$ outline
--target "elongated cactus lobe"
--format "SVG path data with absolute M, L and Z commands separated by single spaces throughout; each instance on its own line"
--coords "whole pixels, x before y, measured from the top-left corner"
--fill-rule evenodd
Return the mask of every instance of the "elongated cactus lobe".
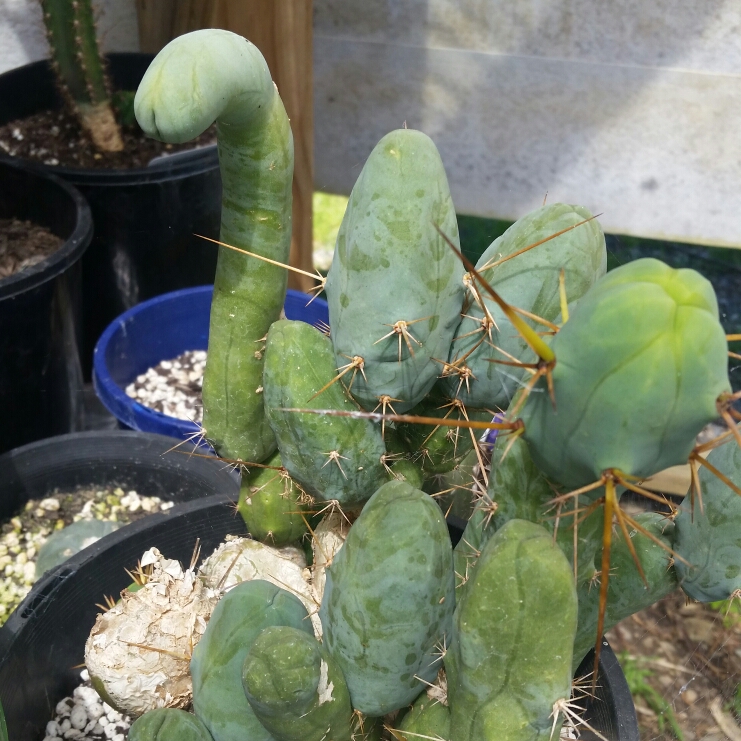
M 262 631 L 253 644 L 245 659 L 242 676 L 245 693 L 256 715 L 277 741 L 351 741 L 352 708 L 348 691 L 342 672 L 331 657 L 316 639 L 299 630 L 285 626 L 272 626 Z
M 440 508 L 429 496 L 403 482 L 392 481 L 380 488 L 367 503 L 350 530 L 346 541 L 328 569 L 320 616 L 324 630 L 324 644 L 343 671 L 355 709 L 371 716 L 380 716 L 409 704 L 437 674 L 454 607 L 452 548 L 446 524 Z
M 683 590 L 693 599 L 704 602 L 726 599 L 741 587 L 741 497 L 723 482 L 703 467 L 699 474 L 702 493 L 702 509 L 696 501 L 693 508 L 687 501 L 676 519 L 676 537 L 674 547 L 677 554 L 687 561 L 689 566 L 677 558 L 675 566 Z M 708 463 L 729 479 L 736 486 L 741 488 L 741 450 L 731 441 L 710 452 L 707 458 Z
M 272 325 L 268 334 L 264 378 L 266 413 L 277 439 L 283 465 L 307 493 L 321 501 L 336 500 L 343 505 L 359 504 L 369 498 L 389 478 L 380 461 L 385 450 L 380 427 L 369 420 L 285 411 L 298 408 L 353 410 L 358 409 L 340 382 L 332 383 L 335 376 L 334 355 L 330 340 L 314 327 L 299 321 L 280 320 Z
M 458 245 L 457 221 L 443 165 L 434 143 L 420 131 L 402 129 L 387 134 L 373 149 L 353 189 L 337 239 L 335 254 L 326 285 L 332 336 L 338 366 L 347 363 L 347 358 L 360 357 L 364 362 L 364 375 L 355 376 L 352 393 L 368 411 L 377 407 L 381 396 L 389 396 L 397 413 L 408 410 L 424 397 L 438 377 L 459 319 L 463 296 L 463 266 L 438 232 L 437 227 Z M 378 301 L 381 291 L 393 297 L 393 301 Z
M 180 142 L 192 139 L 216 121 L 223 193 L 222 200 L 221 241 L 285 264 L 288 259 L 291 235 L 293 141 L 288 118 L 260 50 L 240 36 L 214 28 L 187 34 L 172 41 L 158 54 L 142 80 L 134 103 L 138 122 L 148 135 L 165 141 Z M 259 463 L 275 450 L 275 440 L 264 415 L 262 391 L 263 340 L 271 323 L 278 319 L 285 298 L 286 276 L 284 269 L 221 247 L 219 251 L 211 312 L 208 360 L 203 384 L 204 428 L 220 456 Z
M 128 737 L 129 741 L 213 741 L 205 725 L 194 715 L 180 709 L 168 708 L 160 708 L 148 712 L 138 718 L 129 729 Z
M 456 607 L 451 643 L 445 657 L 451 715 L 451 741 L 482 741 L 486 739 L 547 739 L 551 729 L 551 714 L 554 702 L 570 697 L 572 650 L 577 621 L 577 597 L 570 565 L 548 531 L 538 525 L 521 520 L 511 520 L 490 539 L 478 560 L 469 587 Z M 482 730 L 492 725 L 496 728 L 525 728 L 530 735 L 487 735 Z
M 642 259 L 622 266 L 607 274 L 581 301 L 569 320 L 550 343 L 557 360 L 552 373 L 555 409 L 543 378 L 528 398 L 522 413 L 530 453 L 541 471 L 559 483 L 574 489 L 600 479 L 604 470 L 613 469 L 642 479 L 665 468 L 685 463 L 701 429 L 718 416 L 716 402 L 721 393 L 730 390 L 727 369 L 727 342 L 718 318 L 717 300 L 709 282 L 692 269 L 675 270 L 655 259 Z
M 602 229 L 589 211 L 583 207 L 557 203 L 539 208 L 520 219 L 490 245 L 478 261 L 476 268 L 505 301 L 554 323 L 561 313 L 559 289 L 560 271 L 564 271 L 566 297 L 570 304 L 579 300 L 606 271 L 606 248 Z M 491 361 L 511 361 L 532 362 L 532 355 L 525 342 L 493 299 L 480 290 L 468 296 L 467 306 L 451 347 L 445 385 L 448 393 L 459 396 L 467 405 L 507 408 L 525 370 Z M 461 366 L 467 367 L 472 375 L 467 380 L 460 375 Z M 547 241 L 538 243 L 564 230 L 568 230 Z M 525 252 L 518 253 L 533 244 L 538 245 Z M 530 321 L 537 331 L 544 328 Z
M 98 46 L 91 0 L 41 0 L 47 34 L 52 57 L 52 64 L 65 97 L 82 125 L 89 133 L 97 150 L 108 152 L 122 151 L 123 147 L 120 129 L 115 119 L 111 105 L 109 84 L 104 64 Z
M 202 639 L 194 649 L 191 664 L 193 684 L 193 706 L 196 716 L 205 724 L 215 741 L 239 741 L 246 738 L 252 741 L 272 741 L 270 734 L 258 720 L 247 700 L 242 687 L 242 667 L 248 651 L 263 629 L 272 625 L 287 625 L 312 634 L 311 624 L 303 604 L 290 593 L 262 579 L 240 583 L 225 594 L 215 608 Z

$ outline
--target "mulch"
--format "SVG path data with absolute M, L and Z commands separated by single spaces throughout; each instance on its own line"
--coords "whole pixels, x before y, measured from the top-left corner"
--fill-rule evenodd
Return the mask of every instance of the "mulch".
M 741 611 L 738 606 L 712 608 L 698 603 L 690 603 L 680 590 L 647 609 L 624 620 L 607 634 L 608 641 L 619 657 L 632 691 L 637 710 L 641 741 L 741 741 Z

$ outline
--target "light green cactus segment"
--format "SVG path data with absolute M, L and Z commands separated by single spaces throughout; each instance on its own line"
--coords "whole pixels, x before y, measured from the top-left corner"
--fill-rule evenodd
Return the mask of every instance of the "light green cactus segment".
M 687 497 L 676 520 L 674 550 L 692 566 L 687 565 L 676 558 L 675 566 L 682 589 L 693 599 L 703 602 L 715 601 L 728 599 L 733 592 L 741 588 L 741 497 L 705 468 L 701 466 L 700 477 L 702 496 L 702 509 L 696 500 L 693 512 Z M 731 441 L 711 451 L 707 458 L 708 462 L 734 483 L 737 487 L 741 487 L 741 452 L 735 442 Z
M 424 682 L 433 682 L 440 666 L 441 648 L 450 627 L 455 602 L 451 542 L 442 512 L 432 498 L 404 482 L 392 481 L 381 487 L 366 504 L 329 569 L 320 614 L 324 632 L 324 644 L 343 671 L 354 707 L 369 716 L 380 716 L 411 703 L 424 688 Z
M 403 481 L 418 489 L 422 489 L 424 481 L 424 474 L 422 468 L 418 463 L 408 459 L 399 459 L 391 464 L 391 474 L 394 479 Z
M 577 581 L 592 575 L 595 554 L 602 541 L 602 510 L 596 510 L 587 516 L 582 513 L 578 515 L 575 540 L 573 511 L 575 507 L 583 507 L 592 500 L 604 495 L 603 486 L 577 499 L 567 500 L 559 509 L 550 502 L 565 490 L 552 482 L 535 466 L 526 442 L 521 437 L 512 442 L 507 436 L 499 436 L 492 453 L 492 463 L 487 494 L 488 501 L 496 503 L 496 511 L 491 520 L 491 532 L 495 531 L 512 519 L 523 519 L 540 524 L 556 534 L 556 541 L 573 566 L 575 555 L 577 560 Z
M 476 266 L 483 276 L 506 301 L 552 322 L 558 321 L 561 311 L 559 284 L 560 270 L 564 269 L 566 294 L 569 304 L 577 302 L 606 271 L 606 250 L 603 232 L 596 218 L 495 267 L 484 269 L 487 265 L 593 216 L 583 207 L 557 203 L 538 209 L 520 219 L 490 245 L 480 258 Z M 480 329 L 484 313 L 481 307 L 469 297 L 449 355 L 449 362 L 462 361 L 472 372 L 474 378 L 462 384 L 459 375 L 449 375 L 443 383 L 447 393 L 461 398 L 467 406 L 507 408 L 525 371 L 515 367 L 498 364 L 490 361 L 516 359 L 529 363 L 535 359 L 532 352 L 496 303 L 482 291 L 485 305 L 496 324 L 484 341 Z M 529 322 L 539 330 L 543 327 Z
M 678 582 L 675 570 L 671 565 L 671 554 L 651 539 L 636 531 L 631 532 L 631 540 L 645 573 L 648 589 L 642 580 L 621 532 L 613 534 L 610 563 L 610 573 L 605 624 L 605 632 L 623 619 L 649 606 L 677 589 Z M 599 605 L 600 586 L 597 582 L 601 565 L 601 548 L 595 556 L 593 570 L 594 579 L 581 582 L 578 589 L 579 607 L 579 621 L 574 646 L 573 669 L 577 668 L 586 654 L 595 644 Z M 635 517 L 637 522 L 667 547 L 672 547 L 674 525 L 670 520 L 657 513 L 642 513 Z
M 399 725 L 396 737 L 401 741 L 416 741 L 421 740 L 450 741 L 450 712 L 447 706 L 428 696 L 424 691 L 414 703 Z
M 561 491 L 544 476 L 534 464 L 525 441 L 520 438 L 513 441 L 505 436 L 499 436 L 492 451 L 492 460 L 487 492 L 474 505 L 474 509 L 461 539 L 454 549 L 457 591 L 457 601 L 461 600 L 480 553 L 495 532 L 512 519 L 527 520 L 541 525 L 556 535 L 556 542 L 573 567 L 574 558 L 577 558 L 577 582 L 591 577 L 594 569 L 594 557 L 601 543 L 602 533 L 602 510 L 597 510 L 586 516 L 580 514 L 575 533 L 573 516 L 574 500 L 563 505 L 559 513 L 551 502 Z M 588 502 L 588 497 L 584 496 L 580 506 Z M 604 493 L 601 487 L 596 493 Z
M 37 579 L 47 571 L 62 563 L 72 556 L 120 527 L 122 523 L 92 519 L 74 522 L 58 531 L 53 532 L 39 550 L 36 562 L 35 575 Z
M 483 703 L 478 710 L 470 732 L 470 736 L 461 738 L 469 738 L 473 741 L 480 741 L 491 739 L 497 739 L 501 741 L 552 741 L 560 738 L 560 720 L 554 725 L 552 721 L 546 726 L 542 723 L 537 726 L 533 725 L 530 714 L 516 694 L 508 691 L 503 691 L 490 700 Z
M 303 631 L 285 626 L 267 627 L 255 640 L 244 662 L 242 677 L 245 694 L 259 720 L 277 741 L 351 741 L 352 733 L 351 728 L 352 708 L 349 695 L 342 672 L 316 639 Z
M 440 373 L 459 319 L 463 299 L 462 264 L 435 228 L 437 227 L 458 246 L 457 222 L 445 172 L 435 145 L 425 134 L 408 128 L 389 132 L 373 149 L 354 187 L 340 230 L 326 287 L 332 336 L 338 366 L 357 355 L 364 359 L 365 378 L 358 374 L 352 388 L 353 395 L 367 410 L 374 410 L 383 394 L 393 398 L 393 408 L 400 413 L 410 409 L 427 394 Z M 393 331 L 399 321 L 407 322 L 409 338 Z M 393 295 L 393 301 L 378 301 L 380 294 Z
M 644 478 L 665 468 L 685 463 L 700 430 L 717 416 L 716 400 L 722 392 L 731 390 L 727 372 L 727 341 L 718 317 L 717 303 L 711 284 L 693 269 L 674 270 L 658 260 L 648 258 L 629 263 L 607 274 L 579 303 L 574 313 L 550 343 L 557 360 L 552 376 L 555 393 L 555 412 L 544 381 L 528 398 L 522 413 L 526 438 L 536 465 L 549 477 L 572 489 L 597 481 L 606 469 L 619 469 L 622 473 Z
M 201 639 L 194 648 L 190 666 L 193 684 L 193 706 L 195 714 L 205 724 L 215 741 L 243 741 L 246 737 L 253 741 L 273 741 L 271 735 L 258 720 L 248 702 L 242 687 L 242 667 L 247 653 L 262 630 L 272 625 L 286 625 L 313 634 L 306 610 L 298 598 L 271 583 L 261 580 L 255 580 L 241 583 L 227 592 L 217 604 Z
M 538 735 L 551 727 L 550 713 L 556 700 L 570 697 L 572 651 L 577 622 L 577 598 L 570 564 L 553 540 L 551 533 L 539 525 L 521 520 L 509 520 L 486 544 L 463 597 L 459 599 L 454 618 L 452 640 L 444 659 L 448 682 L 448 694 L 451 711 L 451 741 L 472 741 L 484 738 L 504 737 L 476 735 L 478 724 L 487 725 L 491 703 L 497 704 L 505 715 L 511 711 L 513 717 L 496 720 L 503 727 L 519 727 L 521 714 Z M 501 697 L 518 699 L 519 705 L 497 700 Z M 512 738 L 531 738 L 526 735 Z
M 297 542 L 308 530 L 305 518 L 310 514 L 302 515 L 306 508 L 301 502 L 301 490 L 295 485 L 282 465 L 280 454 L 276 452 L 265 463 L 266 468 L 252 467 L 249 474 L 243 473 L 241 482 L 238 509 L 252 537 L 265 543 L 279 547 Z
M 400 425 L 397 429 L 408 451 L 413 451 L 426 477 L 449 472 L 462 462 L 474 446 L 470 429 L 444 426 L 436 427 L 410 423 Z M 412 415 L 445 418 L 452 420 L 461 420 L 468 419 L 482 421 L 491 419 L 492 413 L 488 411 L 469 409 L 464 411 L 455 408 L 455 402 L 450 398 L 434 390 L 408 413 Z
M 385 452 L 380 426 L 369 420 L 285 411 L 285 409 L 326 409 L 356 411 L 357 407 L 340 382 L 334 383 L 317 396 L 318 392 L 335 378 L 337 373 L 331 341 L 314 327 L 299 321 L 280 320 L 271 326 L 267 341 L 264 380 L 266 412 L 277 439 L 283 464 L 292 477 L 308 493 L 321 501 L 336 500 L 343 504 L 358 504 L 369 498 L 377 488 L 388 480 L 388 475 L 381 462 L 381 457 Z
M 161 708 L 149 711 L 134 721 L 129 730 L 128 735 L 129 741 L 213 741 L 206 727 L 195 715 L 179 709 L 169 708 Z
M 147 134 L 167 142 L 189 141 L 216 120 L 223 191 L 221 241 L 286 264 L 288 259 L 291 236 L 293 141 L 289 122 L 265 61 L 257 48 L 242 37 L 223 30 L 209 29 L 183 35 L 170 42 L 158 55 L 143 78 L 135 100 L 136 117 Z M 203 386 L 204 429 L 221 456 L 259 463 L 275 450 L 275 438 L 265 418 L 261 391 L 263 366 L 261 341 L 273 321 L 277 320 L 284 302 L 287 276 L 285 270 L 220 246 L 216 273 L 209 334 L 209 351 Z

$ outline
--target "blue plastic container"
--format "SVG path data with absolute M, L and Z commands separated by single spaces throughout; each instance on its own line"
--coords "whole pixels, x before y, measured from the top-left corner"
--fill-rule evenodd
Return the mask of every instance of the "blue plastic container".
M 181 290 L 161 295 L 137 305 L 114 320 L 102 334 L 95 348 L 93 360 L 93 381 L 96 393 L 104 405 L 118 420 L 122 428 L 157 433 L 183 439 L 190 438 L 199 431 L 195 423 L 175 418 L 145 407 L 126 395 L 125 388 L 140 375 L 163 360 L 174 358 L 188 350 L 207 349 L 210 313 L 213 287 L 209 285 Z M 288 319 L 304 321 L 315 325 L 320 322 L 329 323 L 327 302 L 316 298 L 311 304 L 309 295 L 288 289 L 284 310 Z

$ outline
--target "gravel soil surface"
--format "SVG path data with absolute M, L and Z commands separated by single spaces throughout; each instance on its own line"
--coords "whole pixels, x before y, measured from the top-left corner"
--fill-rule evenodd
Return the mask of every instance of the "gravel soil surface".
M 113 521 L 126 524 L 154 512 L 168 510 L 173 504 L 155 497 L 140 496 L 134 491 L 124 492 L 121 488 L 112 487 L 107 489 L 93 488 L 82 488 L 72 492 L 55 492 L 46 498 L 29 500 L 21 511 L 0 525 L 0 624 L 1 626 L 30 590 L 35 580 L 35 565 L 38 552 L 52 533 L 76 521 L 90 519 Z

